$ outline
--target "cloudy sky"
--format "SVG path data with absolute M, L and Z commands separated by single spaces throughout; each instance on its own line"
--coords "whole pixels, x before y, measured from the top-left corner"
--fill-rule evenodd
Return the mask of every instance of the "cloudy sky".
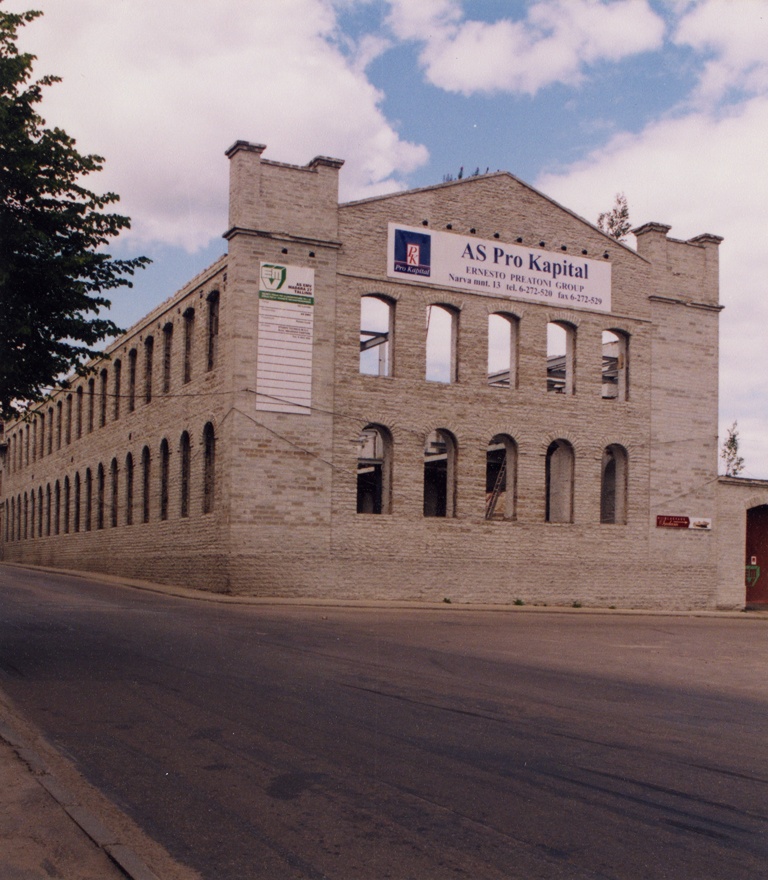
M 133 217 L 133 229 L 113 249 L 122 256 L 144 253 L 156 260 L 132 291 L 115 294 L 114 319 L 127 326 L 224 252 L 228 164 L 223 151 L 238 138 L 267 144 L 266 157 L 302 165 L 318 154 L 345 158 L 340 193 L 345 200 L 440 182 L 446 173 L 507 169 L 592 221 L 624 191 L 635 226 L 652 220 L 672 225 L 671 236 L 684 239 L 706 232 L 722 235 L 721 258 L 721 434 L 737 419 L 747 476 L 768 477 L 768 87 L 768 0 L 107 0 L 1 0 L 6 11 L 41 8 L 46 15 L 24 29 L 21 46 L 37 55 L 36 74 L 57 73 L 64 81 L 48 90 L 43 109 L 48 125 L 62 125 L 83 150 L 106 156 L 106 168 L 90 187 L 121 193 L 121 211 Z

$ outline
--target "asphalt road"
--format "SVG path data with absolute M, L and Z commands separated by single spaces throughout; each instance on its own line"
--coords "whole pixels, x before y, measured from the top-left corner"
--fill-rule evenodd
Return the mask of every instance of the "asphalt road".
M 53 744 L 73 758 L 82 774 L 179 860 L 211 880 L 322 880 L 404 880 L 580 878 L 751 880 L 768 874 L 768 686 L 768 621 L 747 619 L 467 611 L 448 607 L 428 611 L 220 605 L 0 565 L 0 686 Z

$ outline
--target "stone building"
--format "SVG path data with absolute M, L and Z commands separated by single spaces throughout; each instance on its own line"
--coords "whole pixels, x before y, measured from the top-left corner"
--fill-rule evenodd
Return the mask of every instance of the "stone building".
M 680 242 L 659 222 L 637 228 L 635 252 L 508 173 L 496 173 L 339 205 L 339 160 L 318 157 L 303 168 L 263 159 L 264 146 L 238 141 L 230 150 L 230 211 L 226 255 L 116 340 L 93 370 L 5 429 L 0 502 L 2 553 L 6 561 L 106 572 L 222 591 L 286 597 L 383 598 L 675 608 L 743 607 L 745 511 L 768 502 L 768 484 L 745 487 L 717 477 L 718 329 L 718 237 L 706 234 Z

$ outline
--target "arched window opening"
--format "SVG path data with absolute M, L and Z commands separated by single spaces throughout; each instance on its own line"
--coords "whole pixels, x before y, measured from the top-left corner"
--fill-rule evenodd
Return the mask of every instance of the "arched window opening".
M 136 385 L 137 359 L 137 352 L 135 348 L 129 351 L 128 359 L 128 411 L 132 413 L 135 409 Z
M 180 515 L 183 519 L 189 516 L 190 478 L 191 458 L 190 436 L 186 431 L 182 433 L 180 444 Z
M 557 393 L 570 395 L 575 393 L 576 331 L 572 325 L 562 322 L 550 322 L 547 326 L 547 391 Z
M 628 354 L 628 335 L 617 331 L 607 331 L 602 332 L 602 398 L 607 399 L 626 400 L 628 396 L 629 385 Z
M 517 471 L 517 445 L 511 437 L 501 434 L 493 437 L 488 445 L 486 455 L 486 496 L 485 519 L 516 519 Z
M 80 439 L 82 436 L 83 420 L 83 386 L 79 385 L 76 391 L 76 439 Z
M 10 540 L 14 541 L 16 537 L 15 533 L 16 525 L 16 507 L 15 498 L 12 497 L 11 499 L 10 512 Z
M 74 482 L 74 532 L 79 533 L 81 526 L 81 480 L 79 472 L 76 472 Z
M 212 370 L 216 367 L 219 329 L 219 291 L 214 291 L 209 294 L 207 299 L 208 305 L 207 338 L 207 372 Z
M 36 531 L 36 509 L 35 498 L 36 498 L 34 489 L 29 493 L 30 515 L 30 538 L 34 540 Z
M 113 392 L 114 396 L 113 407 L 113 420 L 118 420 L 120 415 L 122 368 L 122 363 L 120 358 L 113 363 Z
M 61 488 L 59 480 L 56 480 L 54 494 L 54 535 L 60 535 L 60 530 L 61 499 Z
M 152 336 L 148 336 L 145 340 L 144 345 L 145 355 L 144 362 L 144 394 L 146 403 L 150 403 L 152 398 L 153 364 L 154 340 Z
M 169 482 L 169 446 L 167 440 L 163 439 L 160 446 L 160 520 L 168 520 Z
M 110 469 L 111 496 L 110 523 L 111 527 L 117 527 L 118 523 L 119 489 L 119 475 L 117 462 L 114 457 L 111 462 Z
M 100 397 L 99 420 L 99 426 L 103 428 L 106 424 L 107 418 L 108 379 L 108 372 L 106 368 L 101 370 L 100 377 Z
M 40 442 L 39 455 L 40 458 L 43 458 L 45 454 L 45 439 L 46 435 L 45 432 L 46 420 L 45 413 L 41 411 L 39 419 L 40 424 L 39 435 Z
M 24 540 L 28 539 L 28 522 L 29 504 L 28 493 L 25 492 L 23 498 L 23 538 Z
M 626 524 L 628 458 L 625 448 L 619 445 L 614 444 L 607 446 L 603 452 L 601 468 L 601 503 L 600 522 L 606 524 Z
M 88 421 L 87 428 L 89 434 L 94 430 L 95 397 L 95 381 L 92 377 L 88 383 Z
M 361 374 L 379 376 L 392 376 L 392 360 L 394 321 L 394 305 L 390 300 L 374 295 L 366 295 L 361 298 L 360 321 L 360 355 L 359 370 Z
M 214 510 L 215 490 L 215 435 L 212 423 L 207 423 L 204 428 L 203 435 L 203 445 L 204 449 L 203 462 L 203 513 L 210 513 Z
M 456 311 L 445 306 L 432 304 L 426 308 L 426 379 L 430 381 L 449 384 L 457 381 L 457 336 L 458 316 Z
M 60 399 L 56 405 L 56 449 L 60 450 L 62 446 L 63 411 L 62 402 Z
M 73 408 L 73 399 L 71 393 L 67 395 L 66 402 L 66 416 L 65 439 L 66 445 L 70 445 L 72 440 Z
M 52 520 L 52 496 L 50 483 L 46 485 L 46 497 L 45 501 L 46 515 L 46 519 L 45 532 L 46 536 L 51 536 Z
M 193 347 L 195 319 L 195 309 L 189 308 L 183 313 L 184 325 L 184 351 L 183 374 L 183 381 L 185 384 L 190 382 L 192 377 L 192 369 Z
M 85 474 L 85 502 L 84 525 L 85 532 L 91 531 L 92 525 L 92 510 L 93 488 L 93 482 L 91 469 L 87 468 Z
M 171 380 L 172 352 L 173 332 L 173 323 L 167 323 L 163 328 L 163 359 L 162 382 L 162 390 L 164 394 L 170 392 Z
M 488 316 L 488 352 L 487 381 L 490 386 L 497 387 L 509 387 L 516 388 L 518 384 L 518 339 L 519 321 L 515 316 L 502 313 L 495 313 Z
M 125 521 L 126 525 L 133 525 L 133 499 L 134 467 L 132 454 L 128 452 L 125 462 Z
M 100 530 L 104 528 L 104 513 L 105 491 L 105 472 L 103 464 L 99 464 L 97 472 L 97 518 L 96 527 Z
M 43 537 L 43 490 L 41 485 L 38 489 L 38 537 Z
M 70 480 L 67 475 L 64 480 L 63 505 L 63 530 L 65 534 L 68 534 L 70 530 L 70 509 L 71 497 Z
M 357 513 L 388 514 L 391 509 L 391 434 L 381 426 L 369 425 L 363 429 L 358 439 L 359 447 L 357 467 Z
M 424 455 L 424 480 L 423 513 L 425 517 L 455 517 L 455 480 L 456 444 L 452 435 L 446 430 L 437 430 L 430 433 L 425 444 Z
M 49 426 L 48 437 L 48 455 L 51 455 L 53 451 L 54 425 L 54 411 L 52 407 L 50 407 L 48 413 L 48 422 Z
M 546 458 L 546 522 L 561 523 L 568 523 L 573 522 L 574 476 L 574 453 L 573 448 L 567 440 L 555 440 L 548 448 Z
M 142 522 L 147 524 L 150 520 L 151 475 L 151 460 L 149 448 L 145 446 L 142 451 Z

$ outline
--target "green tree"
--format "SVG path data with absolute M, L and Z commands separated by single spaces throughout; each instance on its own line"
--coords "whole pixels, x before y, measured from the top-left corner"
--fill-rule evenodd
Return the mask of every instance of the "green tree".
M 720 456 L 725 465 L 725 476 L 736 476 L 743 470 L 744 464 L 744 459 L 739 454 L 739 436 L 737 428 L 737 423 L 735 420 L 731 427 L 727 429 L 727 434 L 722 446 Z
M 628 203 L 624 193 L 618 193 L 615 198 L 615 202 L 613 207 L 610 211 L 599 214 L 597 221 L 597 225 L 600 230 L 612 237 L 620 241 L 624 241 L 627 235 L 631 230 L 631 223 L 629 217 Z
M 112 321 L 98 314 L 111 305 L 104 292 L 131 284 L 127 278 L 150 261 L 146 258 L 114 259 L 103 249 L 109 240 L 131 225 L 129 218 L 104 210 L 120 198 L 114 193 L 97 195 L 82 186 L 82 178 L 103 168 L 103 157 L 79 154 L 71 137 L 59 128 L 48 129 L 35 107 L 41 102 L 44 88 L 60 80 L 54 75 L 31 81 L 34 55 L 19 52 L 16 42 L 19 28 L 39 17 L 40 12 L 8 13 L 0 10 L 0 277 L 0 419 L 8 419 L 25 411 L 29 404 L 40 400 L 72 371 L 84 374 L 86 361 L 98 353 L 93 346 L 121 331 Z

